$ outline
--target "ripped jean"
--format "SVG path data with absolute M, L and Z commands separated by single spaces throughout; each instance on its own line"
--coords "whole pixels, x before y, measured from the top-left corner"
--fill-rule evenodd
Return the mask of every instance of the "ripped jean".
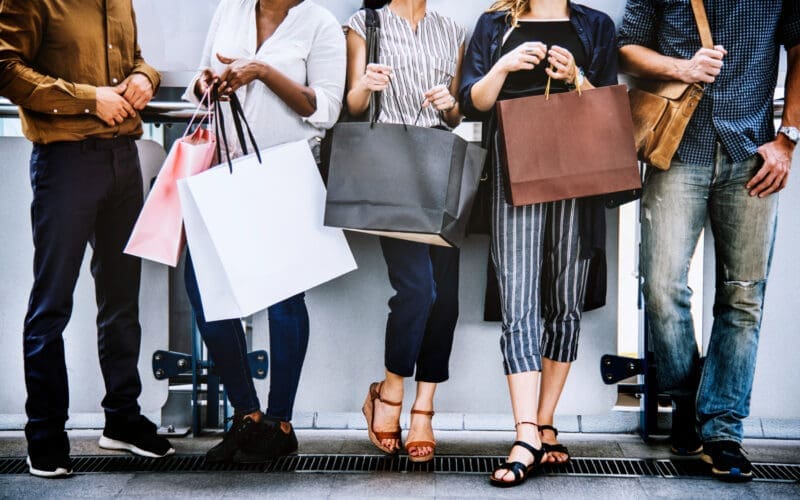
M 696 396 L 698 432 L 704 442 L 727 440 L 741 442 L 744 418 L 748 416 L 767 278 L 771 262 L 777 220 L 778 194 L 761 199 L 750 197 L 745 185 L 760 168 L 762 161 L 758 155 L 737 164 L 718 145 L 714 168 L 673 162 L 671 170 L 648 169 L 642 199 L 642 272 L 644 279 L 645 310 L 648 318 L 650 346 L 655 356 L 660 391 L 677 396 Z M 690 308 L 691 290 L 688 286 L 689 264 L 707 217 L 713 231 L 716 259 L 716 289 L 712 332 L 704 364 L 700 361 Z

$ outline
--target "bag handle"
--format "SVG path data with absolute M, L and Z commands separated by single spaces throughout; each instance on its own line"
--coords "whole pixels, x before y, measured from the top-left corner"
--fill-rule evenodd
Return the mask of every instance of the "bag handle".
M 545 90 L 545 100 L 549 100 L 550 94 L 551 84 L 552 78 L 549 74 Z M 576 89 L 579 96 L 583 95 L 582 94 L 582 91 L 580 87 L 581 86 L 576 86 Z M 551 64 L 549 68 L 551 72 L 552 71 L 554 70 L 554 66 Z
M 379 62 L 380 47 L 380 36 L 381 24 L 379 14 L 375 9 L 365 7 L 366 46 L 367 52 L 367 64 L 376 64 Z M 381 111 L 381 102 L 382 92 L 374 92 L 370 94 L 369 109 L 370 122 L 374 124 Z
M 213 103 L 214 111 L 215 132 L 217 136 L 216 150 L 217 162 L 222 164 L 221 151 L 221 144 L 225 144 L 225 154 L 230 173 L 233 173 L 232 160 L 230 154 L 230 148 L 225 127 L 224 113 L 222 108 L 221 101 L 217 86 L 214 86 L 210 96 Z M 259 162 L 262 163 L 262 160 L 259 149 L 240 102 L 236 94 L 230 94 L 228 97 L 230 103 L 234 125 L 236 129 L 237 137 L 244 153 L 248 155 L 247 142 L 243 132 L 242 123 L 243 122 L 248 134 L 251 143 Z
M 705 48 L 713 49 L 714 45 L 705 7 L 702 0 L 691 0 L 691 5 L 701 40 L 702 46 Z
M 195 122 L 202 108 L 205 107 L 207 111 L 198 124 L 200 127 L 206 121 L 210 127 L 211 122 L 211 118 L 213 115 L 211 111 L 209 111 L 212 105 L 211 96 L 211 87 L 209 87 L 203 95 L 190 120 L 183 134 L 182 138 L 186 138 Z

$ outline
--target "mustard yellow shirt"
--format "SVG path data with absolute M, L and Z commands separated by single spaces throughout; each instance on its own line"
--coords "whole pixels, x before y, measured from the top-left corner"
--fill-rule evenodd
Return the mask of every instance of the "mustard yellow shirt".
M 19 106 L 24 135 L 33 142 L 45 144 L 60 141 L 76 141 L 90 137 L 141 136 L 141 117 L 129 118 L 117 126 L 108 126 L 95 115 L 97 86 L 116 86 L 132 73 L 143 73 L 151 82 L 155 91 L 160 83 L 159 73 L 144 62 L 137 40 L 136 22 L 131 0 L 0 0 L 0 94 Z

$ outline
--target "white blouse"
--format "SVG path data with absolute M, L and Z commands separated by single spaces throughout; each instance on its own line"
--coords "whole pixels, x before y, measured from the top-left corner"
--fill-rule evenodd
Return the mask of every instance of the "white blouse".
M 311 0 L 305 0 L 290 10 L 273 35 L 257 48 L 256 0 L 221 0 L 211 22 L 199 69 L 211 68 L 220 75 L 226 67 L 217 59 L 216 54 L 231 58 L 252 58 L 266 63 L 296 82 L 310 87 L 316 92 L 317 110 L 312 116 L 302 117 L 294 111 L 262 82 L 257 79 L 236 91 L 259 148 L 263 149 L 280 144 L 305 139 L 312 142 L 324 137 L 325 131 L 336 123 L 342 106 L 346 69 L 346 46 L 342 27 L 331 13 Z M 226 130 L 232 154 L 239 155 L 242 151 L 236 139 L 229 106 L 224 104 Z M 182 96 L 184 100 L 199 104 L 194 92 L 199 73 Z

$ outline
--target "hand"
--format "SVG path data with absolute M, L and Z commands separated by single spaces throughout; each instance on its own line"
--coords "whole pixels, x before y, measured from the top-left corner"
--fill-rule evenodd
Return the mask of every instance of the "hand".
M 456 105 L 456 99 L 451 95 L 448 87 L 444 85 L 439 85 L 434 87 L 425 93 L 425 100 L 423 104 L 423 108 L 426 108 L 432 105 L 436 110 L 446 112 L 452 110 Z
M 144 74 L 138 73 L 132 73 L 121 83 L 127 87 L 122 97 L 136 110 L 143 110 L 153 97 L 153 87 L 151 82 Z
M 219 77 L 220 85 L 218 90 L 222 94 L 231 94 L 243 86 L 247 85 L 257 79 L 261 79 L 264 75 L 266 69 L 264 64 L 258 61 L 250 59 L 236 59 L 230 58 L 217 54 L 218 60 L 227 66 Z
M 568 84 L 574 84 L 577 74 L 577 69 L 574 57 L 567 49 L 553 45 L 548 52 L 548 62 L 553 69 L 549 68 L 544 69 L 548 76 L 555 80 L 561 80 Z
M 764 160 L 764 164 L 746 186 L 749 191 L 750 196 L 756 196 L 763 198 L 784 189 L 788 183 L 794 146 L 782 133 L 775 140 L 761 146 L 758 151 Z
M 127 84 L 124 82 L 114 87 L 97 87 L 96 92 L 96 109 L 95 114 L 109 126 L 114 126 L 122 123 L 127 117 L 136 117 L 136 112 L 129 102 L 123 96 L 127 90 Z
M 195 84 L 194 93 L 198 98 L 202 98 L 211 86 L 219 82 L 219 76 L 211 68 L 207 68 L 202 71 Z
M 384 90 L 389 86 L 392 73 L 392 68 L 386 65 L 374 64 L 368 64 L 365 73 L 361 78 L 360 82 L 362 86 L 372 92 L 379 92 Z
M 686 83 L 713 83 L 720 73 L 723 66 L 723 58 L 727 55 L 727 51 L 722 45 L 717 45 L 713 49 L 701 48 L 692 59 L 683 61 L 679 70 L 680 80 Z
M 545 59 L 547 46 L 540 42 L 527 42 L 520 45 L 512 51 L 505 55 L 498 61 L 497 66 L 506 73 L 511 73 L 523 70 L 532 70 Z

